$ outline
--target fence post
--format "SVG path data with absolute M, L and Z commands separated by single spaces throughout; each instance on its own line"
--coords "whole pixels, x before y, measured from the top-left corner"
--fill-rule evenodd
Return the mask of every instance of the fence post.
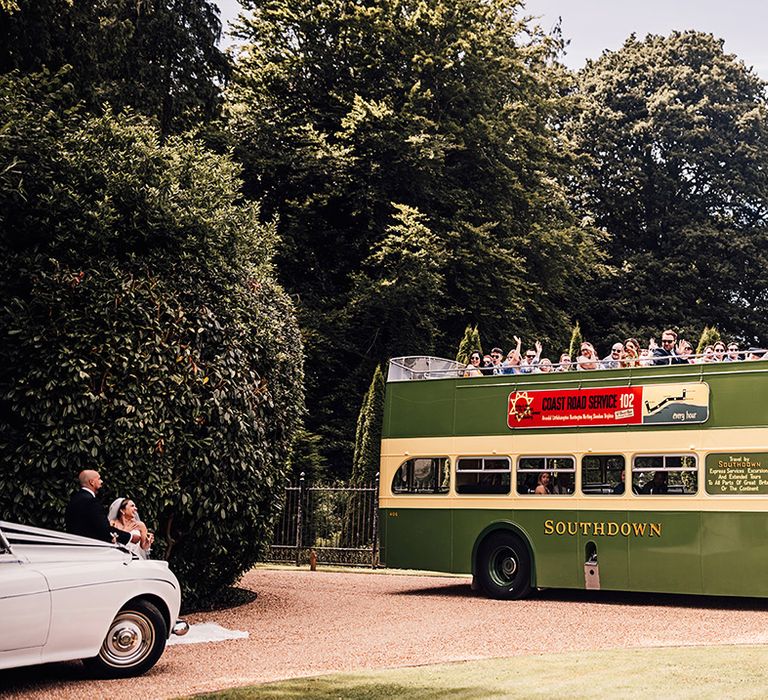
M 301 472 L 299 481 L 298 502 L 297 514 L 296 533 L 296 543 L 295 564 L 298 568 L 300 564 L 300 552 L 303 539 L 303 504 L 305 480 L 305 473 Z
M 379 494 L 379 484 L 380 474 L 377 472 L 375 479 L 375 483 L 373 503 L 373 514 L 372 537 L 371 567 L 376 569 L 377 563 L 378 535 L 378 522 L 379 516 L 378 512 Z

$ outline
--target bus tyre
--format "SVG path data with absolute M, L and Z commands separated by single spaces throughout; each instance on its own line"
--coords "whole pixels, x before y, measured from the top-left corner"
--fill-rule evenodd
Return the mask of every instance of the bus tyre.
M 483 541 L 478 551 L 477 576 L 481 588 L 490 598 L 512 600 L 521 599 L 527 596 L 531 589 L 531 564 L 528 549 L 520 537 L 510 532 L 501 531 L 492 534 Z
M 168 635 L 166 622 L 157 607 L 147 601 L 139 600 L 128 604 L 117 613 L 108 630 L 98 656 L 83 661 L 93 676 L 104 678 L 124 678 L 141 675 L 153 666 L 163 653 Z

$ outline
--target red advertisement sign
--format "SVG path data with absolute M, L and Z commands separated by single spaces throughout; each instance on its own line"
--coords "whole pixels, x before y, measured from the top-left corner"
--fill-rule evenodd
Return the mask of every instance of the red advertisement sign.
M 642 387 L 596 388 L 543 391 L 516 391 L 509 394 L 508 413 L 508 426 L 513 429 L 517 428 L 568 427 L 640 424 L 642 420 Z
M 709 418 L 709 386 L 704 383 L 691 384 L 675 384 L 551 390 L 514 391 L 509 395 L 507 411 L 507 423 L 510 429 L 627 425 L 640 424 L 645 425 L 703 423 Z

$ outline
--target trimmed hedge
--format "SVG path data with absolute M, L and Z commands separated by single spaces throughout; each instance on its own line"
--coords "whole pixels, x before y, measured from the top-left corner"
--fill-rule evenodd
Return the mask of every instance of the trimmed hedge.
M 62 529 L 64 508 L 80 468 L 99 468 L 106 483 L 101 496 L 105 504 L 118 495 L 136 499 L 142 517 L 156 533 L 155 556 L 166 558 L 184 586 L 186 603 L 196 605 L 234 580 L 258 559 L 268 538 L 282 488 L 287 451 L 303 409 L 303 351 L 291 301 L 275 281 L 271 265 L 275 230 L 259 221 L 257 208 L 239 202 L 240 174 L 229 158 L 208 152 L 189 139 L 175 138 L 161 144 L 154 126 L 134 114 L 89 116 L 70 103 L 66 86 L 48 78 L 0 77 L 0 258 L 0 515 L 6 519 Z

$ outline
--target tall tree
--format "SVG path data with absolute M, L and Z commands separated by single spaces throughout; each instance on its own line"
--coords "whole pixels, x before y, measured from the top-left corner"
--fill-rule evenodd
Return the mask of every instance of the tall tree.
M 373 244 L 370 255 L 362 261 L 359 271 L 350 274 L 352 285 L 348 305 L 344 311 L 346 326 L 362 337 L 369 338 L 378 346 L 387 350 L 400 349 L 407 353 L 417 354 L 421 347 L 431 348 L 437 344 L 440 323 L 448 311 L 444 308 L 446 252 L 442 241 L 425 223 L 423 214 L 410 207 L 395 204 L 391 224 L 386 227 L 383 238 Z
M 728 335 L 752 341 L 768 337 L 768 113 L 765 83 L 733 55 L 724 53 L 722 41 L 709 34 L 691 31 L 637 39 L 633 34 L 621 49 L 588 63 L 578 76 L 582 107 L 571 131 L 583 156 L 582 178 L 574 181 L 574 197 L 586 215 L 611 234 L 610 259 L 621 272 L 617 280 L 595 285 L 591 314 L 582 318 L 588 335 L 652 335 L 669 326 L 678 327 L 691 338 L 705 325 L 715 325 Z
M 237 31 L 243 42 L 228 97 L 226 114 L 236 154 L 245 165 L 248 193 L 259 198 L 268 214 L 278 214 L 281 243 L 277 260 L 280 275 L 289 290 L 298 294 L 309 356 L 307 379 L 315 431 L 323 426 L 334 461 L 350 462 L 353 420 L 350 396 L 361 396 L 374 366 L 390 355 L 437 352 L 449 356 L 469 317 L 482 325 L 485 333 L 502 343 L 515 333 L 566 339 L 572 307 L 581 303 L 582 288 L 600 270 L 597 234 L 574 219 L 567 206 L 563 184 L 570 171 L 569 148 L 560 131 L 569 102 L 563 95 L 569 78 L 552 57 L 560 45 L 559 36 L 545 36 L 521 17 L 521 0 L 330 0 L 321 4 L 306 0 L 246 1 L 247 14 Z M 390 306 L 359 304 L 365 290 L 386 290 Z M 409 252 L 394 253 L 393 226 L 407 232 Z M 434 285 L 413 278 L 406 283 L 405 274 L 432 275 Z M 396 318 L 405 318 L 409 332 L 397 332 Z
M 181 131 L 216 115 L 220 106 L 221 85 L 228 75 L 229 68 L 226 56 L 217 46 L 222 30 L 218 6 L 210 0 L 143 0 L 136 2 L 125 0 L 16 0 L 16 7 L 0 5 L 0 73 L 15 69 L 26 73 L 44 70 L 57 71 L 66 65 L 70 66 L 69 76 L 79 97 L 97 110 L 105 101 L 115 108 L 131 107 L 157 119 L 163 134 Z

